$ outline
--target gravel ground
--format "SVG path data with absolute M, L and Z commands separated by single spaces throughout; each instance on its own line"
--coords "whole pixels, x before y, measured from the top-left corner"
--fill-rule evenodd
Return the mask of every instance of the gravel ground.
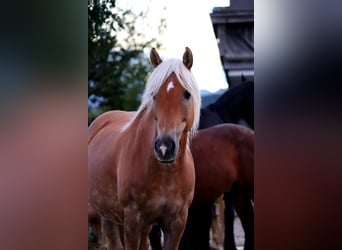
M 243 249 L 244 239 L 244 231 L 243 231 L 241 223 L 239 218 L 236 215 L 234 222 L 234 230 L 236 246 L 237 246 L 239 250 L 242 249 Z

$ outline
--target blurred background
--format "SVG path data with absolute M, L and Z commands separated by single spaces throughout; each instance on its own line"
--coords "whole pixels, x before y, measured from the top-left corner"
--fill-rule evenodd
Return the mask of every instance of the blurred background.
M 148 73 L 152 71 L 148 60 L 150 49 L 155 46 L 162 58 L 175 57 L 181 57 L 186 45 L 190 48 L 194 55 L 194 64 L 192 70 L 201 91 L 203 106 L 213 102 L 229 87 L 242 81 L 242 77 L 246 80 L 254 80 L 254 11 L 253 1 L 224 1 L 220 0 L 212 1 L 162 1 L 150 0 L 136 1 L 108 0 L 106 1 L 89 1 L 88 8 L 88 103 L 89 122 L 101 113 L 113 109 L 136 110 L 140 103 L 140 99 Z

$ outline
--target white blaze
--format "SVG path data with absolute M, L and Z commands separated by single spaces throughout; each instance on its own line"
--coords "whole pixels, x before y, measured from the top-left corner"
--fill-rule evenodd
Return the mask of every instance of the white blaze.
M 173 82 L 172 81 L 168 84 L 167 89 L 167 94 L 170 90 L 170 89 L 174 88 Z

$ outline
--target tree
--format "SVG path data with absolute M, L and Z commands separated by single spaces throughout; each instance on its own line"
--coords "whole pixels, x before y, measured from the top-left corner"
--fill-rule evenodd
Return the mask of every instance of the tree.
M 127 110 L 136 110 L 140 102 L 140 97 L 144 87 L 146 76 L 151 70 L 147 57 L 145 56 L 144 49 L 154 47 L 160 48 L 161 44 L 154 38 L 147 38 L 144 32 L 148 27 L 147 19 L 148 9 L 137 14 L 129 10 L 124 10 L 117 7 L 114 0 L 88 0 L 88 107 L 88 122 L 92 121 L 97 115 L 108 110 L 116 109 Z M 166 28 L 165 19 L 161 19 L 157 28 L 160 33 Z M 139 32 L 136 28 L 139 23 L 146 27 Z

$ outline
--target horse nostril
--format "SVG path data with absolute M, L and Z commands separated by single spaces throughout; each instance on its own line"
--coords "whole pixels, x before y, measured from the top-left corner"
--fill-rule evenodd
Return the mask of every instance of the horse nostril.
M 155 150 L 157 152 L 159 152 L 159 148 L 160 142 L 159 144 L 159 140 L 158 138 L 155 142 L 155 146 L 154 144 Z
M 174 154 L 173 153 L 175 149 L 175 144 L 174 140 L 170 138 L 166 138 L 164 141 L 165 146 L 167 150 L 168 150 L 170 154 Z
M 173 153 L 175 149 L 175 143 L 172 139 L 170 142 L 170 152 L 172 152 Z

